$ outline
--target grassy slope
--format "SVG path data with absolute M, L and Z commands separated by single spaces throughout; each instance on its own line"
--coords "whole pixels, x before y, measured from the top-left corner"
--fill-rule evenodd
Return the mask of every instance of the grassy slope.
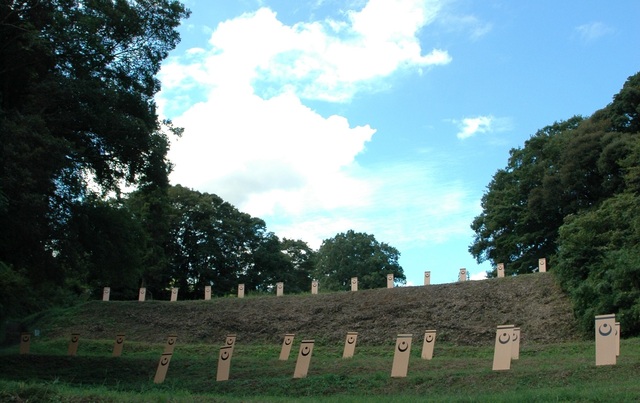
M 447 285 L 280 297 L 223 298 L 210 301 L 158 302 L 90 302 L 71 309 L 53 311 L 27 321 L 28 330 L 41 329 L 41 336 L 32 338 L 31 355 L 19 356 L 15 345 L 0 349 L 0 401 L 118 402 L 123 401 L 381 401 L 407 402 L 422 401 L 637 401 L 640 391 L 637 375 L 640 368 L 640 339 L 623 340 L 617 366 L 595 367 L 593 341 L 577 338 L 569 303 L 556 286 L 551 274 L 539 274 Z M 523 341 L 519 360 L 513 362 L 511 371 L 491 371 L 496 324 L 511 323 L 521 326 Z M 415 333 L 408 378 L 389 378 L 396 333 Z M 238 333 L 229 382 L 215 382 L 217 352 L 227 333 Z M 305 337 L 317 340 L 307 379 L 292 379 L 298 342 Z M 156 386 L 152 379 L 168 333 L 177 333 L 179 338 L 165 383 Z M 439 330 L 433 361 L 420 359 L 422 332 L 430 327 Z M 290 361 L 277 360 L 283 333 L 296 332 L 296 340 Z M 360 332 L 354 359 L 341 359 L 346 330 Z M 115 333 L 123 331 L 127 333 L 123 357 L 110 357 Z M 65 356 L 70 332 L 79 332 L 81 336 L 77 358 Z
M 94 301 L 69 309 L 49 312 L 25 323 L 26 330 L 39 329 L 43 338 L 64 338 L 75 332 L 80 333 L 82 339 L 112 339 L 118 332 L 124 332 L 128 340 L 156 343 L 164 341 L 169 333 L 177 334 L 181 343 L 217 343 L 230 333 L 237 333 L 239 343 L 279 343 L 284 333 L 295 333 L 298 339 L 309 338 L 332 343 L 343 341 L 347 331 L 359 332 L 358 343 L 362 345 L 376 345 L 393 343 L 398 333 L 414 333 L 414 340 L 420 340 L 425 329 L 437 329 L 438 340 L 460 345 L 491 345 L 497 324 L 514 324 L 522 328 L 522 343 L 554 343 L 576 339 L 575 324 L 569 300 L 561 293 L 550 272 L 499 279 L 427 286 L 331 293 L 238 298 L 215 298 L 209 301 L 149 301 L 141 303 L 134 301 Z

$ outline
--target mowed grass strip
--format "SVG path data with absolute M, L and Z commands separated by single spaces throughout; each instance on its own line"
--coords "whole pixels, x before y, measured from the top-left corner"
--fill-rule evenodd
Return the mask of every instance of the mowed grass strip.
M 67 340 L 33 341 L 30 355 L 18 355 L 16 346 L 0 350 L 0 401 L 45 401 L 286 401 L 292 399 L 299 401 L 388 401 L 392 396 L 394 401 L 637 401 L 640 394 L 640 383 L 636 380 L 640 369 L 640 338 L 621 341 L 621 355 L 616 366 L 595 367 L 595 344 L 591 341 L 544 345 L 526 345 L 521 348 L 520 359 L 512 362 L 511 371 L 492 372 L 493 347 L 464 347 L 437 343 L 433 360 L 425 361 L 420 358 L 421 343 L 413 343 L 408 376 L 404 378 L 390 378 L 394 344 L 379 346 L 358 346 L 354 358 L 342 359 L 342 345 L 316 343 L 308 375 L 306 379 L 292 379 L 299 341 L 294 344 L 289 361 L 278 361 L 280 345 L 237 344 L 231 362 L 230 381 L 215 382 L 219 345 L 201 344 L 177 344 L 165 382 L 158 386 L 152 381 L 164 345 L 133 342 L 125 342 L 123 357 L 111 358 L 112 340 L 81 340 L 76 358 L 66 356 Z

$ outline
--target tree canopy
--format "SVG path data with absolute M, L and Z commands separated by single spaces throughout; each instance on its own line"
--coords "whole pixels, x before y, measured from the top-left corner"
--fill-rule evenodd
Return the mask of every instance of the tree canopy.
M 640 301 L 635 271 L 638 264 L 637 237 L 635 213 L 640 202 L 639 194 L 640 186 L 640 73 L 629 78 L 610 104 L 587 118 L 577 116 L 562 122 L 557 122 L 540 130 L 525 143 L 524 147 L 511 150 L 507 167 L 498 171 L 493 177 L 482 199 L 482 212 L 471 224 L 476 236 L 468 249 L 479 262 L 490 261 L 494 267 L 499 263 L 506 263 L 507 274 L 529 273 L 536 269 L 538 258 L 546 257 L 566 290 L 570 292 L 576 305 L 576 311 L 587 331 L 593 325 L 593 313 L 624 312 L 627 318 L 626 332 L 640 333 L 640 328 L 629 324 L 639 319 Z M 497 275 L 494 268 L 488 275 Z
M 26 277 L 32 285 L 63 284 L 69 271 L 84 269 L 65 266 L 75 261 L 61 248 L 79 244 L 68 241 L 83 220 L 75 216 L 88 214 L 98 221 L 110 214 L 92 201 L 110 194 L 118 196 L 123 185 L 143 185 L 159 180 L 165 182 L 169 167 L 166 155 L 169 134 L 180 132 L 168 122 L 159 121 L 153 96 L 161 89 L 156 75 L 163 60 L 179 41 L 177 26 L 190 14 L 180 2 L 169 0 L 28 0 L 3 2 L 0 8 L 0 202 L 0 260 L 17 273 Z
M 358 277 L 358 287 L 362 289 L 382 288 L 386 286 L 386 279 L 388 274 L 394 274 L 394 282 L 404 284 L 406 280 L 402 267 L 398 263 L 400 252 L 395 248 L 385 243 L 379 243 L 373 235 L 350 230 L 345 233 L 339 233 L 335 237 L 324 240 L 317 253 L 315 273 L 316 278 L 320 283 L 321 288 L 327 290 L 350 290 L 351 277 Z

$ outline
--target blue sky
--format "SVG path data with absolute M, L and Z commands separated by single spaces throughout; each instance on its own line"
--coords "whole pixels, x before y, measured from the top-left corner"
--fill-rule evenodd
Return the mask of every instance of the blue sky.
M 173 140 L 169 155 L 175 166 L 171 182 L 218 195 L 241 210 L 266 221 L 267 229 L 282 238 L 302 239 L 316 250 L 323 240 L 349 230 L 365 232 L 398 249 L 409 285 L 421 285 L 428 269 L 433 283 L 455 282 L 460 268 L 466 268 L 473 278 L 481 278 L 490 265 L 479 265 L 467 251 L 474 237 L 469 224 L 481 211 L 480 200 L 495 171 L 506 166 L 510 149 L 521 145 L 540 128 L 578 114 L 587 116 L 608 104 L 629 76 L 640 70 L 640 2 L 635 0 L 604 1 L 420 0 L 278 0 L 185 0 L 193 15 L 180 27 L 182 41 L 164 63 L 159 76 L 163 88 L 156 98 L 161 114 L 186 130 L 181 138 Z

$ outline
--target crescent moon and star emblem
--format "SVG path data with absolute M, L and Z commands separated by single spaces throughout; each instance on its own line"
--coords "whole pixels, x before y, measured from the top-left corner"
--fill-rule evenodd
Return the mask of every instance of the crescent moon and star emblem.
M 598 329 L 599 334 L 603 336 L 609 336 L 612 332 L 612 327 L 606 323 L 603 323 Z
M 220 356 L 221 360 L 225 361 L 229 359 L 229 355 L 228 351 L 223 351 Z
M 166 366 L 168 364 L 169 360 L 169 358 L 167 357 L 162 357 L 160 363 L 162 366 Z
M 506 344 L 511 340 L 511 336 L 506 332 L 505 332 L 501 334 L 498 339 L 501 344 Z M 502 338 L 505 337 L 506 335 L 506 338 Z
M 401 341 L 398 345 L 398 351 L 403 352 L 407 351 L 409 344 L 405 341 Z
M 429 343 L 433 342 L 434 338 L 435 337 L 431 334 L 429 334 L 425 336 L 425 340 L 428 344 Z
M 308 356 L 310 354 L 311 350 L 309 346 L 305 346 L 302 348 L 301 355 L 304 356 Z

